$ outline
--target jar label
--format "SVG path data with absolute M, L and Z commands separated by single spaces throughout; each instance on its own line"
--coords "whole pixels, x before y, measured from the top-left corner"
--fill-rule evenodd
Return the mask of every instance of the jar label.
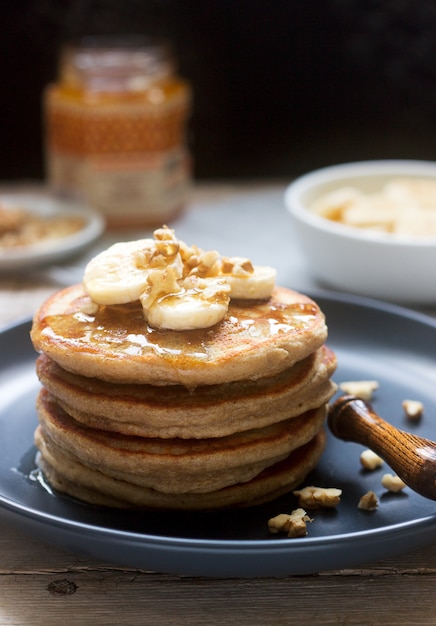
M 56 191 L 82 199 L 106 216 L 109 224 L 115 222 L 121 225 L 130 223 L 153 224 L 160 225 L 173 216 L 186 202 L 190 178 L 190 161 L 188 152 L 184 149 L 180 148 L 166 152 L 146 154 L 134 157 L 123 155 L 104 155 L 81 157 L 54 152 L 48 155 L 49 178 Z
M 154 89 L 163 100 L 152 105 L 148 100 L 124 98 L 119 97 L 117 101 L 107 100 L 85 101 L 64 97 L 62 90 L 53 87 L 47 91 L 46 101 L 47 159 L 48 178 L 55 191 L 82 199 L 106 216 L 108 224 L 160 225 L 171 218 L 185 203 L 187 189 L 190 178 L 190 159 L 185 143 L 185 126 L 189 105 L 189 94 L 184 88 L 166 99 L 162 90 Z

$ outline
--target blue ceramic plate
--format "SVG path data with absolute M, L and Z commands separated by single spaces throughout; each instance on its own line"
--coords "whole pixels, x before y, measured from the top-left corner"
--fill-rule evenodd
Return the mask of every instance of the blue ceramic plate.
M 212 513 L 133 513 L 100 509 L 48 493 L 32 476 L 34 461 L 33 432 L 37 423 L 34 404 L 39 385 L 34 372 L 35 355 L 29 339 L 30 322 L 5 328 L 0 334 L 0 504 L 4 514 L 31 534 L 65 549 L 131 567 L 194 576 L 240 577 L 298 575 L 351 566 L 388 557 L 417 547 L 434 540 L 436 529 L 436 503 L 419 496 L 407 488 L 400 494 L 386 494 L 379 481 L 388 467 L 367 474 L 359 468 L 360 445 L 340 441 L 330 436 L 327 449 L 317 469 L 308 477 L 306 484 L 342 488 L 344 497 L 337 509 L 315 511 L 306 537 L 294 539 L 269 535 L 266 523 L 271 516 L 292 510 L 298 505 L 293 496 L 288 495 L 266 505 L 243 511 Z M 372 403 L 380 415 L 400 428 L 412 428 L 418 435 L 436 439 L 436 320 L 390 305 L 361 298 L 321 292 L 313 295 L 324 310 L 329 324 L 329 345 L 336 351 L 339 364 L 334 380 L 378 379 L 380 386 Z M 407 423 L 400 404 L 404 398 L 421 399 L 425 406 L 425 416 L 416 426 Z M 373 489 L 381 500 L 377 511 L 370 513 L 357 509 L 360 496 Z

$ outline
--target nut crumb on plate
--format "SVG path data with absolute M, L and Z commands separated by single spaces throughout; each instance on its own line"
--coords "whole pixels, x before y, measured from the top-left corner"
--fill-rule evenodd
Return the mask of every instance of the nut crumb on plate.
M 405 399 L 402 403 L 403 409 L 407 418 L 411 420 L 418 420 L 423 414 L 424 410 L 424 406 L 422 402 L 417 400 Z
M 312 521 L 304 509 L 299 508 L 294 510 L 289 514 L 282 513 L 272 518 L 268 521 L 268 526 L 270 534 L 276 534 L 282 532 L 286 532 L 288 537 L 301 537 L 307 535 L 307 527 L 306 523 Z
M 360 499 L 358 504 L 358 508 L 362 510 L 373 511 L 377 509 L 378 505 L 378 499 L 376 495 L 373 491 L 369 491 L 363 495 Z
M 368 470 L 374 470 L 380 467 L 383 463 L 383 459 L 370 449 L 366 449 L 361 453 L 360 458 L 361 465 Z
M 399 492 L 407 486 L 402 479 L 396 475 L 387 473 L 382 476 L 381 482 L 382 486 L 389 491 L 395 493 Z
M 325 508 L 335 508 L 340 502 L 340 497 L 342 494 L 342 490 L 335 488 L 323 488 L 312 486 L 308 486 L 300 490 L 293 491 L 293 494 L 299 498 L 299 505 L 308 509 Z
M 355 396 L 363 400 L 367 401 L 371 400 L 374 392 L 379 387 L 379 383 L 374 380 L 363 380 L 359 381 L 345 381 L 339 384 L 339 389 L 344 392 L 350 395 Z

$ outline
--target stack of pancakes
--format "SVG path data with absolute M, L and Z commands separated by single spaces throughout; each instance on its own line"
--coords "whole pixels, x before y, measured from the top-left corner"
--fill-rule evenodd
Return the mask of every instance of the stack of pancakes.
M 325 445 L 324 425 L 327 405 L 336 388 L 331 378 L 336 366 L 336 358 L 326 345 L 327 329 L 323 313 L 312 299 L 291 290 L 276 286 L 268 301 L 231 300 L 226 318 L 211 328 L 185 331 L 156 330 L 146 325 L 140 303 L 94 307 L 82 286 L 76 285 L 53 295 L 35 315 L 30 337 L 38 353 L 37 370 L 42 386 L 37 402 L 39 424 L 35 434 L 40 469 L 55 490 L 94 504 L 119 507 L 200 510 L 260 504 L 295 488 L 317 464 Z

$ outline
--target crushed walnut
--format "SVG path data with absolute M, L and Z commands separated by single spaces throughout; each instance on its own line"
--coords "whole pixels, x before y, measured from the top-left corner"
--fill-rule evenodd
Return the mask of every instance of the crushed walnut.
M 373 511 L 377 509 L 378 505 L 378 499 L 376 495 L 373 491 L 369 491 L 363 495 L 360 499 L 358 505 L 358 509 L 369 511 Z
M 308 509 L 327 508 L 335 508 L 340 502 L 340 497 L 342 494 L 342 490 L 335 488 L 323 488 L 312 486 L 307 486 L 300 490 L 293 491 L 293 494 L 299 498 L 299 505 Z
M 11 249 L 18 247 L 32 245 L 44 241 L 61 238 L 72 234 L 83 228 L 85 224 L 84 218 L 80 216 L 68 215 L 61 215 L 47 216 L 39 215 L 23 209 L 0 206 L 0 248 Z
M 377 390 L 379 386 L 378 382 L 374 380 L 362 380 L 360 381 L 346 381 L 339 384 L 339 389 L 345 393 L 356 397 L 362 400 L 366 401 L 370 401 L 372 398 L 375 390 Z
M 382 476 L 381 483 L 384 488 L 393 493 L 398 493 L 407 486 L 399 476 L 392 474 L 387 473 Z
M 286 532 L 288 537 L 301 537 L 307 535 L 307 527 L 306 523 L 312 521 L 304 509 L 299 508 L 292 511 L 291 514 L 280 514 L 272 518 L 268 522 L 268 529 L 271 534 L 277 534 L 281 532 Z
M 363 468 L 371 471 L 377 469 L 383 465 L 383 459 L 371 450 L 367 449 L 361 453 L 360 457 L 360 461 Z
M 417 400 L 406 399 L 402 401 L 402 406 L 406 416 L 410 420 L 418 420 L 422 417 L 424 410 L 424 406 L 422 402 Z

